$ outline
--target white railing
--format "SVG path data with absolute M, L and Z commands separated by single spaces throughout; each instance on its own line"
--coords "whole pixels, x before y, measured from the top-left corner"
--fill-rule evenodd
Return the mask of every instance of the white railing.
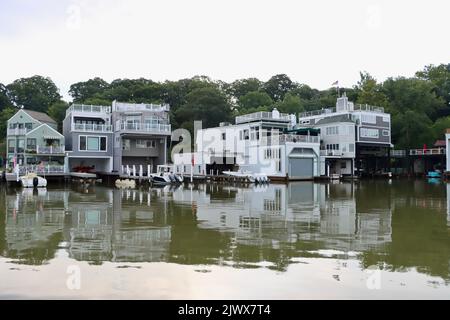
M 72 112 L 89 113 L 110 113 L 111 111 L 111 107 L 107 106 L 92 105 L 74 104 L 73 105 L 69 107 L 66 111 L 66 116 Z
M 39 154 L 64 154 L 65 152 L 65 146 L 37 146 L 36 153 Z
M 383 107 L 373 106 L 365 104 L 355 104 L 354 107 L 354 111 L 367 111 L 379 113 L 384 113 L 384 109 Z
M 262 145 L 278 145 L 288 143 L 319 143 L 319 137 L 317 136 L 300 135 L 288 134 L 283 134 L 281 135 L 275 135 L 267 137 L 261 137 L 260 141 Z
M 276 120 L 285 121 L 289 122 L 291 119 L 289 115 L 290 114 L 286 114 L 280 113 L 278 117 L 274 117 L 273 113 L 271 112 L 254 112 L 256 113 L 246 114 L 248 115 L 237 116 L 235 119 L 236 124 L 243 123 L 251 121 L 260 120 Z
M 136 123 L 132 123 L 132 124 L 119 121 L 119 124 L 117 129 L 116 127 L 116 131 L 120 130 L 123 131 L 131 131 L 136 132 L 134 131 L 145 132 L 169 133 L 171 132 L 171 125 L 165 124 L 154 124 Z
M 434 148 L 430 149 L 411 149 L 409 152 L 410 155 L 439 155 L 446 154 L 446 149 L 444 148 Z
M 112 125 L 92 124 L 79 124 L 75 123 L 73 124 L 72 125 L 72 131 L 95 132 L 112 132 Z
M 115 111 L 142 111 L 163 112 L 170 111 L 170 106 L 167 104 L 137 104 L 131 103 L 113 102 L 113 105 L 112 110 Z
M 64 165 L 28 165 L 26 166 L 19 166 L 19 175 L 22 176 L 27 174 L 30 173 L 43 174 L 41 175 L 47 174 L 51 174 L 64 173 L 65 169 Z
M 406 150 L 391 150 L 391 156 L 398 157 L 402 157 L 406 156 Z
M 339 150 L 320 150 L 320 155 L 323 156 L 343 156 L 344 154 L 344 152 Z
M 345 110 L 344 112 L 362 111 L 366 111 L 380 113 L 384 113 L 384 109 L 383 107 L 373 106 L 365 104 L 366 105 L 359 104 L 355 104 L 353 108 L 353 110 Z M 299 118 L 301 118 L 319 115 L 326 114 L 330 114 L 337 113 L 337 111 L 335 107 L 331 108 L 323 108 L 318 110 L 314 110 L 306 112 L 300 113 Z
M 17 128 L 12 129 L 8 128 L 7 131 L 7 135 L 10 136 L 15 136 L 26 135 L 32 129 L 20 128 L 21 129 Z

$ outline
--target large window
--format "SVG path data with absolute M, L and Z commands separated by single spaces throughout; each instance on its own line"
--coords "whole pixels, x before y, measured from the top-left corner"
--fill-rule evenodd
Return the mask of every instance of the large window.
M 107 151 L 107 137 L 87 136 L 80 136 L 79 150 L 82 151 Z
M 335 126 L 331 127 L 327 127 L 326 130 L 326 135 L 338 135 L 339 133 L 339 128 L 338 126 Z
M 361 128 L 360 131 L 360 137 L 369 138 L 379 138 L 379 130 L 377 129 L 365 128 Z
M 154 140 L 145 140 L 140 139 L 136 140 L 136 148 L 143 149 L 151 148 L 155 148 L 156 146 L 156 141 Z
M 23 139 L 18 139 L 17 142 L 17 153 L 23 153 L 24 151 L 25 144 L 25 140 Z
M 27 141 L 27 145 L 26 149 L 32 151 L 36 151 L 36 139 L 34 138 L 28 138 Z
M 362 114 L 361 117 L 362 122 L 365 123 L 376 124 L 376 117 L 375 115 L 367 114 Z
M 8 139 L 8 153 L 15 153 L 16 141 L 14 139 L 10 139 L 9 141 Z

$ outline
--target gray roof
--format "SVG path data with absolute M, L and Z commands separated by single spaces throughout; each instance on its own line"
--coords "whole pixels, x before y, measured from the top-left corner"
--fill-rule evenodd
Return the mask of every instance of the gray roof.
M 46 113 L 35 111 L 23 109 L 22 110 L 35 119 L 41 122 L 51 124 L 57 124 L 57 122 L 48 115 Z
M 319 125 L 332 123 L 341 122 L 349 122 L 353 123 L 355 122 L 351 119 L 351 115 L 349 114 L 343 114 L 341 115 L 336 115 L 328 117 L 326 117 L 318 121 L 315 125 Z

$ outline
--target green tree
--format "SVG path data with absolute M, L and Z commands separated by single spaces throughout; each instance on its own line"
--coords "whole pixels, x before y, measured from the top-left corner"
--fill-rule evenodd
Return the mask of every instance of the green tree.
M 435 123 L 433 124 L 432 128 L 435 140 L 440 139 L 444 139 L 446 130 L 449 129 L 450 129 L 450 116 L 446 117 L 444 117 L 437 119 Z
M 0 111 L 8 107 L 10 107 L 12 106 L 11 102 L 8 97 L 7 92 L 7 87 L 0 83 Z
M 389 106 L 386 110 L 392 113 L 404 113 L 409 110 L 425 114 L 432 120 L 436 119 L 439 110 L 445 108 L 445 101 L 434 92 L 434 86 L 431 82 L 414 78 L 408 78 L 400 77 L 395 79 L 391 78 L 387 79 L 383 84 L 383 90 L 389 101 Z
M 255 78 L 246 78 L 248 79 L 243 79 L 237 80 L 231 83 L 229 87 L 229 91 L 232 96 L 237 100 L 251 92 L 256 92 L 261 90 L 263 82 Z
M 376 79 L 372 77 L 369 73 L 365 72 L 360 72 L 360 79 L 357 84 L 356 88 L 357 96 L 357 103 L 363 104 L 367 104 L 376 106 L 385 107 L 388 105 L 388 101 L 387 97 L 383 91 L 382 85 L 377 83 Z
M 284 98 L 283 101 L 277 104 L 277 107 L 280 112 L 292 114 L 297 114 L 302 112 L 305 111 L 303 103 L 301 99 L 297 96 L 291 93 L 287 93 Z
M 188 129 L 193 133 L 193 121 L 202 121 L 203 128 L 213 127 L 217 126 L 221 122 L 225 122 L 231 120 L 231 108 L 224 94 L 216 88 L 210 87 L 204 87 L 192 91 L 187 95 L 185 104 L 176 110 L 175 115 L 176 120 L 180 125 L 182 127 Z
M 94 98 L 97 95 L 102 95 L 109 86 L 108 82 L 107 82 L 100 78 L 96 77 L 87 81 L 75 83 L 70 86 L 69 93 L 72 97 L 75 103 L 85 103 L 86 100 Z
M 248 113 L 254 109 L 268 108 L 273 105 L 273 101 L 267 93 L 263 92 L 255 91 L 251 91 L 253 92 L 249 92 L 240 98 L 238 104 L 238 110 L 240 114 Z
M 295 87 L 295 86 L 291 79 L 285 74 L 280 74 L 272 77 L 266 82 L 263 84 L 263 88 L 266 93 L 272 98 L 272 100 L 276 102 L 281 101 L 284 99 L 285 94 Z
M 9 99 L 17 106 L 24 106 L 26 109 L 43 112 L 47 112 L 48 108 L 54 103 L 60 101 L 61 96 L 57 87 L 51 79 L 36 75 L 29 78 L 21 78 L 6 86 Z
M 68 108 L 68 103 L 64 101 L 61 100 L 51 105 L 48 110 L 48 115 L 56 121 L 58 125 L 58 129 L 61 133 L 62 131 L 62 123 L 65 117 L 67 108 Z
M 448 108 L 450 101 L 450 64 L 441 64 L 437 66 L 431 65 L 426 66 L 423 70 L 416 73 L 416 77 L 420 79 L 429 81 L 435 85 L 435 93 L 446 101 L 446 105 Z
M 432 123 L 426 114 L 415 112 L 411 110 L 408 110 L 404 113 L 397 113 L 392 116 L 392 139 L 397 149 L 398 148 L 421 148 L 424 144 L 431 145 L 434 141 L 434 136 L 432 128 L 431 130 Z
M 18 110 L 19 109 L 9 106 L 0 111 L 0 136 L 2 140 L 5 139 L 5 138 L 7 134 L 7 122 Z

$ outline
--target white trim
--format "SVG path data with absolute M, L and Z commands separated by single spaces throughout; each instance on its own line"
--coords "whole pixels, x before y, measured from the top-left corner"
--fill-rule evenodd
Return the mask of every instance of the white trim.
M 111 159 L 114 157 L 110 156 L 71 156 L 69 155 L 66 157 L 71 158 L 90 158 L 97 159 L 95 158 L 102 159 Z
M 100 135 L 79 135 L 78 138 L 78 152 L 98 152 L 107 153 L 108 151 L 108 136 Z M 100 138 L 104 137 L 106 140 L 106 145 L 105 143 L 106 150 L 88 150 L 87 147 L 87 143 L 88 137 Z M 80 138 L 82 137 L 86 137 L 86 150 L 81 150 L 80 147 Z M 99 148 L 101 143 L 99 138 Z
M 43 123 L 40 125 L 34 129 L 33 129 L 27 133 L 26 133 L 25 137 L 26 136 L 32 133 L 43 126 L 46 126 L 51 130 L 61 137 L 64 138 L 64 135 L 63 135 L 47 124 L 45 123 Z
M 7 124 L 9 124 L 10 120 L 21 112 L 25 113 L 26 115 L 37 122 L 41 124 L 46 124 L 36 119 L 29 114 L 24 111 L 23 109 L 19 109 L 12 117 L 7 120 Z M 40 126 L 39 124 L 38 128 Z

